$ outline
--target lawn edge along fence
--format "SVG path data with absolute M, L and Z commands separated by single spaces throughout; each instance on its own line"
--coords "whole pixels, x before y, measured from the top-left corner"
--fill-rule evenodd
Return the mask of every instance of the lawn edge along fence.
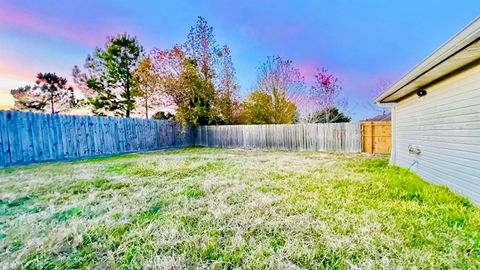
M 136 152 L 142 152 L 181 147 L 198 146 L 233 148 L 268 149 L 306 151 L 344 152 L 362 152 L 362 129 L 360 123 L 300 124 L 260 125 L 235 125 L 187 127 L 173 121 L 133 118 L 63 115 L 26 112 L 11 110 L 9 111 L 0 111 L 0 167 L 50 161 L 72 160 Z
M 286 124 L 264 125 L 243 125 L 209 126 L 201 126 L 194 129 L 195 146 L 203 146 L 229 148 L 273 149 L 284 150 L 309 151 L 340 152 L 361 152 L 362 148 L 362 129 L 360 123 L 330 123 L 326 124 Z
M 192 146 L 193 138 L 193 129 L 179 124 L 173 121 L 133 118 L 63 115 L 25 112 L 12 110 L 8 111 L 0 111 L 0 167 L 58 160 L 70 160 L 127 153 L 149 151 L 170 148 Z

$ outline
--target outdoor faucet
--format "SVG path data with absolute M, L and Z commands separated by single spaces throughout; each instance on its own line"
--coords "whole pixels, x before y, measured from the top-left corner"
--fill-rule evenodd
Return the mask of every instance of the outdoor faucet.
M 408 150 L 410 154 L 420 155 L 421 154 L 421 150 L 417 147 L 415 147 L 410 144 L 408 147 Z

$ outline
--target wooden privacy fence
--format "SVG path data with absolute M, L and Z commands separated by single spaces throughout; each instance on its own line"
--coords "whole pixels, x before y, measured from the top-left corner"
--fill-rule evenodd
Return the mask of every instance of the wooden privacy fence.
M 302 150 L 312 150 L 334 152 L 361 152 L 362 147 L 361 138 L 361 128 L 360 123 L 333 123 L 331 124 L 298 124 L 276 125 L 242 125 L 220 126 L 200 126 L 195 129 L 195 145 L 231 148 L 252 148 L 265 149 Z
M 389 153 L 391 142 L 390 122 L 337 123 L 327 124 L 248 125 L 214 126 L 201 126 L 194 128 L 183 128 L 180 124 L 170 121 L 151 120 L 132 118 L 56 115 L 14 111 L 0 111 L 0 167 L 46 161 L 66 160 L 133 152 L 137 152 L 195 145 L 230 148 L 245 148 L 295 150 L 309 150 L 333 152 L 359 152 L 363 151 L 371 153 Z
M 47 161 L 72 159 L 160 149 L 172 147 L 191 146 L 193 141 L 191 128 L 185 130 L 176 122 L 128 118 L 81 116 L 75 116 L 12 111 L 0 111 L 0 167 L 5 167 L 11 165 Z
M 391 147 L 391 121 L 376 121 L 374 122 L 362 122 L 362 134 L 363 138 L 362 149 L 363 152 L 371 153 L 375 153 L 386 154 L 390 153 Z

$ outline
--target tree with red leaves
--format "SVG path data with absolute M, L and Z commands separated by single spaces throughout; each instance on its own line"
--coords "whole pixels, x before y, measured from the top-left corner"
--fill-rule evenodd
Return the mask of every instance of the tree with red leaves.
M 186 59 L 184 51 L 178 46 L 175 46 L 171 49 L 167 50 L 153 49 L 151 55 L 153 67 L 152 68 L 154 72 L 158 75 L 160 82 L 160 86 L 162 93 L 166 94 L 169 100 L 166 100 L 166 105 L 176 105 L 182 102 L 183 96 L 182 91 L 184 88 L 180 79 L 181 75 L 186 71 L 184 64 Z
M 314 114 L 321 114 L 324 123 L 330 123 L 337 122 L 338 118 L 347 119 L 341 112 L 345 108 L 347 104 L 346 100 L 341 98 L 341 93 L 342 89 L 341 84 L 339 78 L 330 73 L 325 69 L 323 68 L 314 75 L 315 79 L 314 83 L 311 87 L 310 94 L 311 98 L 317 107 L 317 111 Z

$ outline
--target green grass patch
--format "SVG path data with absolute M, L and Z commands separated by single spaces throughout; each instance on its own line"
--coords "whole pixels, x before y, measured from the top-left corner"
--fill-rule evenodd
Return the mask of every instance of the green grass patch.
M 124 173 L 130 164 L 114 164 L 116 165 L 111 165 L 105 168 L 107 169 L 103 170 L 108 173 L 112 173 L 117 174 L 119 175 Z
M 67 185 L 61 188 L 61 192 L 74 195 L 81 194 L 87 194 L 93 191 L 93 190 L 106 189 L 110 188 L 111 184 L 111 183 L 108 179 L 101 177 L 94 177 L 93 179 L 87 180 L 80 180 L 76 181 L 69 185 Z
M 199 185 L 197 184 L 193 185 L 191 185 L 186 188 L 182 193 L 184 195 L 189 198 L 199 198 L 204 196 L 205 194 L 201 189 Z
M 33 199 L 34 196 L 22 196 L 7 203 L 7 207 L 16 207 L 24 205 L 27 202 Z
M 80 217 L 82 214 L 82 210 L 79 208 L 72 208 L 67 210 L 55 213 L 52 218 L 54 220 L 60 222 L 65 222 L 72 218 L 76 217 Z
M 128 159 L 137 158 L 141 155 L 136 153 L 132 153 L 130 154 L 124 154 L 111 156 L 103 157 L 97 157 L 89 158 L 85 160 L 81 161 L 74 161 L 75 163 L 79 162 L 84 163 L 94 162 L 113 161 Z
M 448 188 L 429 184 L 406 169 L 389 166 L 387 157 L 349 154 L 333 154 L 305 152 L 233 150 L 205 148 L 189 148 L 71 162 L 0 169 L 0 250 L 0 262 L 8 268 L 33 269 L 238 269 L 459 269 L 480 269 L 480 210 L 467 199 L 451 192 Z

